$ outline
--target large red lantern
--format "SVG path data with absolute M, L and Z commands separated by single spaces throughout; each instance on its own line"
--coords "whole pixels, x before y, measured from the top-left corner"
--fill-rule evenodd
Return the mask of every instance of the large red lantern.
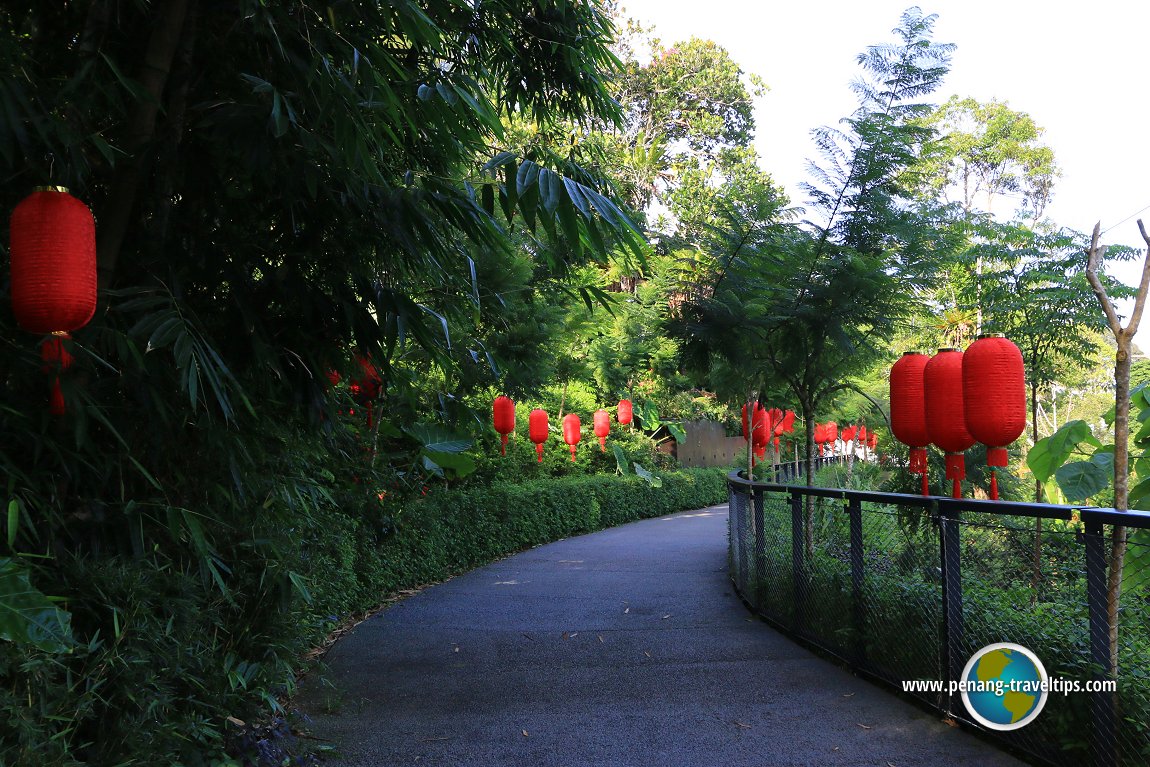
M 601 448 L 601 452 L 605 452 L 605 442 L 610 433 L 610 417 L 608 412 L 604 409 L 600 409 L 595 412 L 593 417 L 594 433 L 599 440 Z
M 987 446 L 987 465 L 991 467 L 990 497 L 997 501 L 998 495 L 996 467 L 1005 467 L 1008 463 L 1007 447 L 1022 435 L 1026 426 L 1026 392 L 1025 373 L 1022 355 L 1017 346 L 1001 334 L 980 336 L 965 352 L 962 365 L 963 393 L 966 425 L 972 437 Z
M 97 288 L 95 224 L 90 209 L 62 187 L 38 187 L 13 210 L 10 221 L 11 293 L 14 314 L 20 328 L 30 332 L 57 336 L 41 347 L 42 358 L 49 371 L 54 373 L 49 407 L 54 414 L 63 414 L 65 405 L 59 383 L 59 373 L 69 367 L 72 359 L 62 343 L 69 333 L 86 325 L 95 312 Z
M 826 437 L 827 433 L 825 425 L 816 423 L 814 427 L 813 438 L 818 450 L 819 457 L 824 456 L 824 445 L 826 441 Z
M 964 452 L 976 443 L 966 426 L 963 390 L 963 352 L 953 348 L 942 348 L 924 367 L 924 387 L 927 427 L 931 442 L 946 453 L 946 478 L 953 480 L 953 497 L 961 498 L 961 480 L 965 478 Z
M 848 426 L 843 428 L 841 435 L 843 442 L 846 443 L 853 441 L 855 439 L 856 431 L 856 427 L 852 426 Z
M 906 352 L 892 367 L 890 374 L 890 403 L 891 427 L 895 438 L 910 448 L 909 472 L 922 475 L 922 495 L 929 495 L 927 453 L 926 447 L 931 442 L 926 420 L 924 381 L 924 370 L 930 359 L 928 355 L 917 351 Z
M 877 446 L 877 441 L 878 437 L 876 432 L 871 432 L 868 436 L 868 446 L 871 451 L 875 450 Z
M 562 426 L 563 440 L 569 445 L 571 454 L 571 461 L 575 463 L 576 457 L 576 447 L 581 437 L 581 423 L 577 414 L 569 414 L 563 418 Z
M 498 396 L 493 403 L 493 419 L 494 427 L 501 437 L 501 455 L 505 456 L 508 436 L 515 428 L 515 407 L 513 401 L 505 396 Z
M 784 414 L 782 425 L 782 429 L 783 433 L 793 433 L 794 429 L 795 413 L 791 410 L 787 410 Z
M 633 409 L 631 401 L 627 399 L 621 399 L 618 404 L 617 409 L 617 421 L 622 425 L 627 425 L 631 423 L 633 419 Z
M 548 415 L 545 410 L 539 409 L 533 409 L 529 416 L 529 438 L 535 444 L 537 455 L 537 463 L 541 463 L 544 448 L 544 444 L 547 440 L 549 435 L 549 428 Z

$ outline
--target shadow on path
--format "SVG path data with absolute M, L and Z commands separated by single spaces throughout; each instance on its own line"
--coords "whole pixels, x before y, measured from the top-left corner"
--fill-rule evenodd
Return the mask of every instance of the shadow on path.
M 341 766 L 521 767 L 580 766 L 679 767 L 798 765 L 980 765 L 1020 765 L 1016 760 L 817 657 L 752 617 L 734 594 L 727 576 L 727 509 L 723 506 L 639 522 L 540 547 L 472 572 L 402 601 L 357 627 L 329 651 L 324 679 L 307 679 L 298 701 L 313 719 L 314 734 L 339 744 Z

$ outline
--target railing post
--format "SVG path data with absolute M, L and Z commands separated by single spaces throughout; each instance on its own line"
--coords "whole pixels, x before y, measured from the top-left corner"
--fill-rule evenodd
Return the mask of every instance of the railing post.
M 804 618 L 806 593 L 804 551 L 803 496 L 796 492 L 791 492 L 792 539 L 792 569 L 794 606 L 792 630 L 801 633 L 805 624 Z
M 754 492 L 753 500 L 754 506 L 754 526 L 755 530 L 754 561 L 756 580 L 754 592 L 756 603 L 762 606 L 766 584 L 766 543 L 764 525 L 765 520 L 764 509 L 764 491 L 760 489 Z
M 864 574 L 864 556 L 861 500 L 851 498 L 848 503 L 848 509 L 850 528 L 850 557 L 852 588 L 852 616 L 854 631 L 853 650 L 855 662 L 860 665 L 864 665 L 866 656 L 865 627 Z
M 1114 674 L 1110 662 L 1110 624 L 1108 614 L 1107 569 L 1103 523 L 1091 520 L 1086 522 L 1085 546 L 1086 562 L 1086 572 L 1092 678 L 1096 680 L 1114 679 Z M 1097 691 L 1091 694 L 1091 751 L 1095 767 L 1112 767 L 1118 763 L 1115 702 L 1115 693 Z
M 942 591 L 942 625 L 944 641 L 942 646 L 944 681 L 958 681 L 966 662 L 964 650 L 964 623 L 963 619 L 959 512 L 950 510 L 944 506 L 939 512 L 940 532 L 940 555 L 943 574 Z M 947 713 L 953 713 L 955 709 L 953 693 L 947 693 Z

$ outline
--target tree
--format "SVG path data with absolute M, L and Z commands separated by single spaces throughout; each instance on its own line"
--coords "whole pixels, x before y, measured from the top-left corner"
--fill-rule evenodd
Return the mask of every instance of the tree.
M 924 118 L 921 123 L 938 131 L 940 139 L 924 163 L 915 169 L 915 176 L 924 188 L 945 201 L 959 204 L 967 215 L 977 210 L 993 214 L 1000 198 L 1021 193 L 1025 207 L 1035 221 L 1041 217 L 1060 173 L 1051 148 L 1040 143 L 1043 131 L 1027 113 L 1011 110 L 1008 104 L 995 101 L 981 103 L 972 98 L 952 97 Z
M 806 186 L 821 222 L 785 227 L 728 209 L 720 249 L 716 248 L 706 290 L 681 306 L 677 327 L 687 363 L 706 371 L 715 355 L 726 359 L 753 382 L 766 375 L 786 383 L 806 425 L 808 482 L 813 474 L 813 427 L 818 410 L 886 355 L 886 342 L 911 309 L 913 291 L 945 246 L 921 211 L 911 206 L 898 179 L 916 163 L 932 133 L 915 122 L 928 108 L 915 100 L 932 91 L 945 73 L 953 46 L 932 44 L 929 37 L 935 19 L 912 8 L 902 15 L 897 44 L 874 46 L 858 57 L 865 76 L 854 83 L 861 107 L 844 122 L 849 130 L 822 128 L 814 132 L 824 156 L 822 166 L 810 164 L 815 182 Z
M 71 412 L 59 423 L 46 417 L 34 339 L 0 317 L 0 471 L 9 479 L 10 545 L 18 571 L 36 589 L 66 597 L 76 651 L 26 663 L 0 648 L 30 711 L 47 712 L 46 694 L 76 704 L 10 736 L 39 764 L 60 753 L 91 763 L 184 763 L 187 750 L 219 750 L 221 708 L 241 714 L 288 684 L 304 630 L 295 611 L 309 586 L 290 577 L 317 508 L 347 504 L 384 535 L 390 527 L 377 499 L 384 478 L 406 478 L 419 422 L 452 410 L 458 391 L 482 384 L 500 361 L 489 353 L 531 300 L 524 284 L 547 292 L 584 262 L 605 262 L 615 244 L 641 254 L 646 246 L 599 176 L 552 155 L 502 153 L 505 115 L 525 115 L 541 125 L 621 118 L 607 85 L 619 64 L 610 51 L 613 26 L 599 4 L 552 1 L 275 3 L 190 0 L 125 3 L 15 3 L 0 9 L 1 200 L 9 210 L 35 184 L 64 184 L 92 206 L 99 222 L 100 310 L 74 341 L 75 364 L 64 382 Z M 366 437 L 338 411 L 361 407 L 328 381 L 364 374 L 357 357 L 374 364 L 390 422 Z M 188 669 L 188 679 L 164 677 L 170 668 Z M 237 683 L 237 658 L 251 671 Z

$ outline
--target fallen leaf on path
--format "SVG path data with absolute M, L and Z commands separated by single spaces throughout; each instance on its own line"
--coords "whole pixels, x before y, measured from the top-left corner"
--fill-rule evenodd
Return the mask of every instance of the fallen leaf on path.
M 848 698 L 852 697 L 856 694 L 852 692 L 852 693 L 845 694 L 841 697 Z
M 525 737 L 529 737 L 529 735 L 528 731 L 524 729 L 523 731 L 522 729 L 522 736 Z
M 650 653 L 648 651 L 644 651 L 644 655 L 649 658 L 651 657 Z
M 600 643 L 603 643 L 604 641 L 602 635 L 598 635 L 598 639 Z
M 629 613 L 630 609 L 629 607 L 624 610 L 625 615 L 627 613 Z
M 230 715 L 226 717 L 226 721 L 241 727 L 245 727 L 247 723 L 237 718 Z
M 864 730 L 868 730 L 872 729 L 872 727 L 861 723 L 857 723 L 857 726 L 864 729 Z
M 535 641 L 533 637 L 526 633 L 522 633 L 522 636 L 527 639 L 531 641 Z
M 663 615 L 661 619 L 665 620 L 673 616 L 669 614 L 665 614 L 667 615 Z
M 736 720 L 733 720 L 732 723 L 741 728 L 747 729 L 751 729 L 751 725 L 740 722 Z

